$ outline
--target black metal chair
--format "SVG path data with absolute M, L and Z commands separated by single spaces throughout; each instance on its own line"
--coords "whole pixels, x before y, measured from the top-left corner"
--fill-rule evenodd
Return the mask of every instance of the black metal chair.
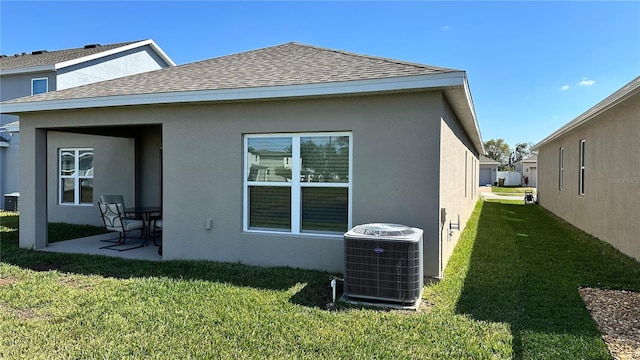
M 533 204 L 534 202 L 534 198 L 533 193 L 531 190 L 527 190 L 526 189 L 524 198 L 525 204 Z
M 107 203 L 99 202 L 98 205 L 105 228 L 107 231 L 118 232 L 119 237 L 118 237 L 117 241 L 107 240 L 109 242 L 113 242 L 114 244 L 101 247 L 101 249 L 108 249 L 120 251 L 129 250 L 145 246 L 147 242 L 143 238 L 145 224 L 143 220 L 130 218 L 124 213 L 124 205 L 120 203 Z M 136 231 L 136 230 L 140 231 L 140 244 L 134 247 L 120 248 L 115 248 L 121 245 L 124 245 L 129 233 Z

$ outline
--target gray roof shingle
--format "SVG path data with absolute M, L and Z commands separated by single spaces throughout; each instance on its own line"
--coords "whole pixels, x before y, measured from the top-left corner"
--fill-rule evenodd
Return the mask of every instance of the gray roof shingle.
M 67 61 L 76 59 L 121 47 L 137 42 L 137 41 L 105 45 L 99 45 L 94 47 L 84 48 L 78 48 L 62 50 L 50 51 L 36 54 L 30 53 L 11 55 L 4 57 L 0 57 L 0 70 L 10 70 L 36 67 L 40 66 L 53 65 Z
M 379 79 L 456 72 L 461 70 L 444 68 L 328 49 L 291 42 L 271 47 L 234 54 L 111 80 L 15 100 L 6 103 L 14 103 L 53 100 L 67 100 L 99 97 L 209 90 L 233 89 L 274 86 L 300 85 L 361 80 Z

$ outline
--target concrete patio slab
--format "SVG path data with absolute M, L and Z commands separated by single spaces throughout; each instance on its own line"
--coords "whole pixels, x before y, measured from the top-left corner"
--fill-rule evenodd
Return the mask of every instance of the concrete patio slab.
M 99 249 L 110 244 L 100 240 L 113 240 L 118 238 L 117 233 L 108 233 L 99 235 L 51 243 L 45 248 L 38 250 L 46 252 L 68 253 L 100 255 L 130 259 L 157 261 L 161 261 L 162 257 L 158 252 L 159 247 L 154 245 L 150 238 L 148 245 L 142 247 L 124 251 L 118 251 L 113 249 Z M 125 245 L 118 246 L 113 248 L 127 248 L 139 244 L 139 239 L 127 239 Z

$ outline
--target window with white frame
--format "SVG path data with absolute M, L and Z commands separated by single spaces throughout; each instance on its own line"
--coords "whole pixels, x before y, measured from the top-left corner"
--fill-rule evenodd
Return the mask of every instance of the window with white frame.
M 48 92 L 48 78 L 36 78 L 31 80 L 31 95 L 35 95 Z
M 79 149 L 59 149 L 59 204 L 79 205 L 84 204 L 93 204 L 93 180 L 94 170 L 93 163 L 94 153 L 92 148 L 83 148 Z
M 564 187 L 564 148 L 560 146 L 559 151 L 559 190 L 562 191 Z
M 464 186 L 464 194 L 465 198 L 467 197 L 468 179 L 468 154 L 466 150 L 465 151 L 465 163 Z
M 274 231 L 294 233 L 317 233 L 342 234 L 351 227 L 351 203 L 351 133 L 312 133 L 310 134 L 280 134 L 246 135 L 244 141 L 245 172 L 244 197 L 244 231 Z
M 585 139 L 581 139 L 579 143 L 579 194 L 584 196 L 585 192 Z

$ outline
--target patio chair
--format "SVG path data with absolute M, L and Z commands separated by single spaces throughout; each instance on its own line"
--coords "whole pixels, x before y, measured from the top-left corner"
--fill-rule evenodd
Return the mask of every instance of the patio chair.
M 126 208 L 123 195 L 100 195 L 99 202 L 102 203 L 113 203 L 122 204 L 124 209 L 125 208 Z M 133 213 L 126 213 L 127 216 L 131 218 L 135 218 L 140 219 L 140 217 L 138 216 L 134 216 L 137 214 Z
M 118 232 L 119 237 L 117 241 L 112 241 L 114 244 L 101 247 L 100 249 L 108 249 L 120 251 L 123 251 L 141 247 L 146 245 L 145 239 L 143 239 L 144 227 L 144 221 L 140 219 L 134 219 L 125 216 L 124 209 L 124 205 L 119 203 L 105 203 L 99 202 L 98 205 L 105 228 L 107 231 Z M 117 246 L 124 245 L 129 233 L 136 231 L 136 230 L 140 230 L 140 244 L 134 247 L 120 248 L 114 248 Z
M 534 202 L 534 198 L 533 193 L 531 190 L 527 190 L 526 189 L 524 198 L 525 204 L 533 204 Z

